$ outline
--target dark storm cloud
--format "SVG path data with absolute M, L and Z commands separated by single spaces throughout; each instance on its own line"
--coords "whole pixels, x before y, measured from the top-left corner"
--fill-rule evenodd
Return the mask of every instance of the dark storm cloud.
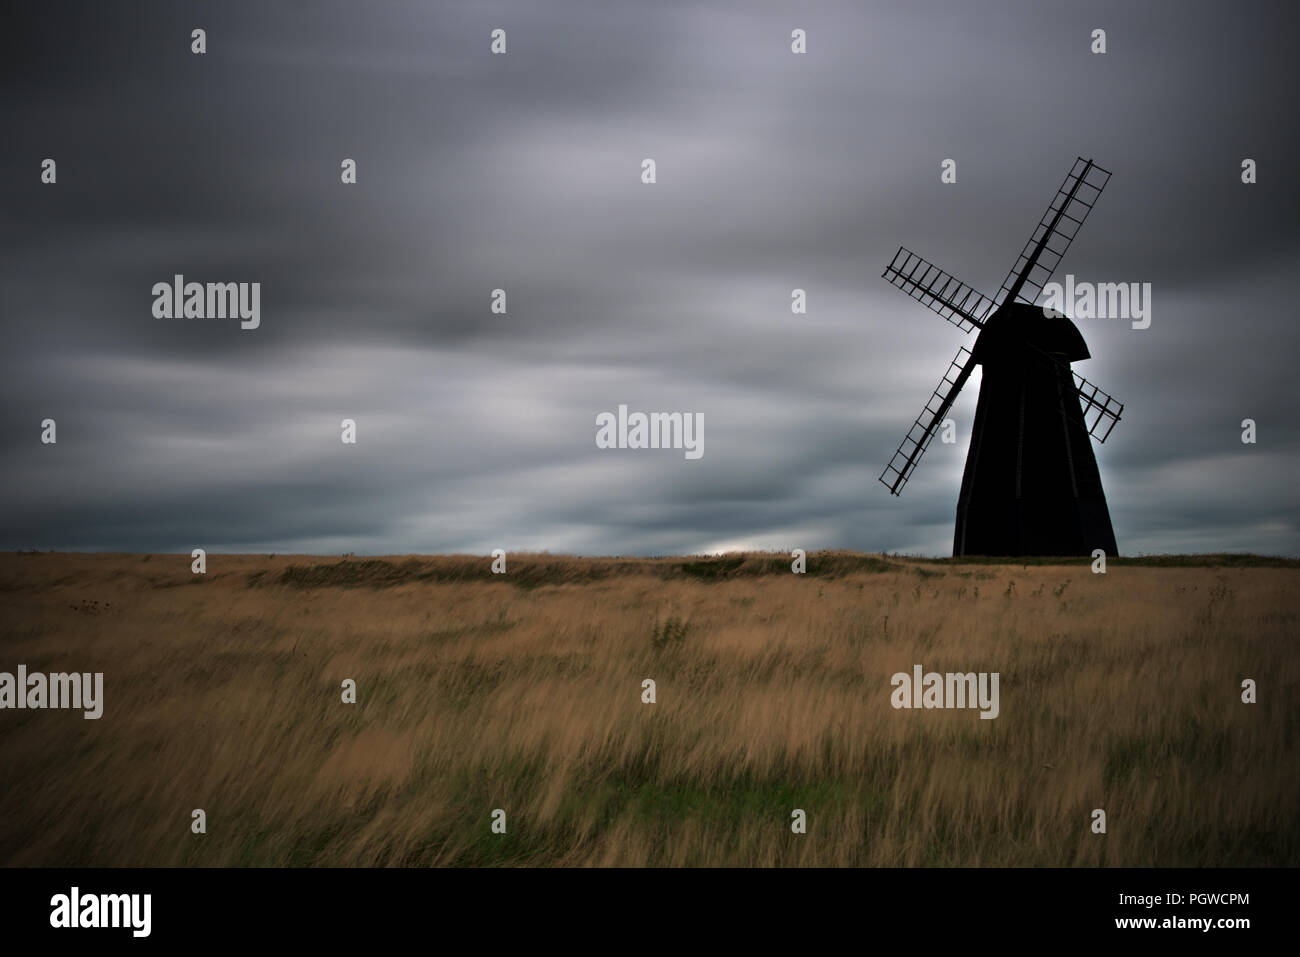
M 1098 452 L 1122 551 L 1245 550 L 1300 554 L 1293 474 L 1300 460 L 1291 365 L 1298 338 L 1291 283 L 1297 262 L 1294 122 L 1284 92 L 1296 88 L 1288 15 L 1272 4 L 817 4 L 501 2 L 436 4 L 25 6 L 5 33 L 2 312 L 6 340 L 0 446 L 6 486 L 3 547 L 396 552 L 519 548 L 633 554 L 739 547 L 845 547 L 947 553 L 965 446 L 934 443 L 901 499 L 890 497 L 875 477 L 966 337 L 878 277 L 903 243 L 991 296 L 1076 155 L 1091 156 L 1116 174 L 1060 269 L 1090 282 L 1152 282 L 1152 327 L 1079 319 L 1094 356 L 1078 370 L 1126 403 L 1125 419 Z M 150 286 L 172 277 L 262 282 L 263 325 L 153 319 Z M 704 413 L 704 457 L 596 449 L 595 415 L 618 407 Z M 1238 168 L 1247 155 L 1260 163 L 1260 183 L 1243 187 Z M 974 412 L 975 381 L 953 413 L 963 430 Z M 491 28 L 508 30 L 508 55 L 487 54 Z M 38 184 L 39 161 L 58 159 L 58 186 Z M 359 161 L 358 186 L 337 182 L 342 157 Z M 57 418 L 59 445 L 39 444 L 39 421 Z M 206 28 L 210 53 L 190 55 L 189 31 Z M 791 288 L 808 290 L 809 314 L 790 315 Z M 510 314 L 489 314 L 488 294 L 506 288 Z M 1240 444 L 1240 421 L 1258 419 L 1259 445 Z M 809 54 L 788 52 L 793 27 L 808 30 Z M 358 420 L 358 445 L 338 442 L 342 418 Z M 656 158 L 659 183 L 639 183 L 641 158 Z M 958 184 L 939 184 L 939 162 L 957 159 Z M 1088 52 L 1093 28 L 1108 30 L 1108 54 Z

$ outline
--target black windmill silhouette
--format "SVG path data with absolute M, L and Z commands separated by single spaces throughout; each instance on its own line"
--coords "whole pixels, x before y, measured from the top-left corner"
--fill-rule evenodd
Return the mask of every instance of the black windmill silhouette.
M 957 508 L 953 555 L 1088 555 L 1099 548 L 1112 557 L 1118 552 L 1091 439 L 1105 442 L 1124 407 L 1073 371 L 1069 363 L 1091 356 L 1073 321 L 1034 305 L 1107 183 L 1110 172 L 1083 158 L 1078 158 L 1001 286 L 999 304 L 901 246 L 882 276 L 965 332 L 980 330 L 972 351 L 963 346 L 879 479 L 898 496 L 977 363 L 982 366 L 981 386 Z

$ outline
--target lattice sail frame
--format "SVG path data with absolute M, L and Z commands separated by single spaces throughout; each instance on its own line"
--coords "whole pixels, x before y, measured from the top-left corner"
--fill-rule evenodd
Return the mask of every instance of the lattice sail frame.
M 981 327 L 995 306 L 994 302 L 970 286 L 904 247 L 901 246 L 882 275 L 898 288 L 967 333 Z
M 1100 443 L 1104 443 L 1122 416 L 1124 405 L 1077 373 L 1073 372 L 1076 387 L 1081 401 L 1085 427 L 1089 436 L 1096 438 Z M 1094 417 L 1089 422 L 1089 415 Z
M 974 363 L 971 351 L 963 346 L 959 350 L 923 410 L 917 417 L 879 479 L 896 496 L 900 494 L 930 443 L 939 425 L 972 371 Z
M 1015 300 L 1033 305 L 1067 251 L 1110 178 L 1111 173 L 1091 161 L 1078 157 L 1001 286 L 999 297 L 1000 305 Z

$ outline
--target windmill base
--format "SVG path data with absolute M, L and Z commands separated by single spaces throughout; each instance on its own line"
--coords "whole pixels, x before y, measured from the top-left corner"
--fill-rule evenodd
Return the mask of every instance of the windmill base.
M 979 398 L 957 511 L 953 553 L 957 556 L 1089 556 L 1099 548 L 1112 558 L 1118 551 L 1094 452 L 1069 366 L 1035 354 L 979 342 L 975 354 L 984 366 Z M 1063 359 L 1076 358 L 1080 351 L 1061 349 Z
M 954 556 L 1091 556 L 1094 550 L 1101 549 L 1110 558 L 1118 553 L 1106 501 L 1013 501 L 998 503 L 982 502 L 974 507 L 959 504 L 953 550 Z

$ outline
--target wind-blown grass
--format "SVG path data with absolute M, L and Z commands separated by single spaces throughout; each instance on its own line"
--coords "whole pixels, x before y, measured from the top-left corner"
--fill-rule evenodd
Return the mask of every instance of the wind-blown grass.
M 0 671 L 104 671 L 104 718 L 91 722 L 70 711 L 0 711 L 0 863 L 12 865 L 1274 865 L 1300 862 L 1299 660 L 1295 652 L 1300 595 L 1295 565 L 1246 567 L 1212 557 L 1205 566 L 1109 562 L 1107 575 L 1091 575 L 1086 558 L 1052 564 L 937 562 L 839 552 L 809 554 L 807 575 L 795 576 L 784 554 L 622 560 L 511 554 L 506 575 L 491 575 L 489 558 L 462 556 L 355 559 L 208 555 L 208 575 L 192 576 L 188 556 L 0 555 Z M 999 671 L 1001 716 L 980 721 L 977 711 L 893 710 L 889 677 L 920 662 L 928 671 Z M 1258 680 L 1259 704 L 1240 703 L 1242 679 Z M 1107 811 L 1108 834 L 1090 833 L 1092 809 Z M 190 833 L 192 809 L 207 811 L 207 834 Z M 356 679 L 358 704 L 340 702 L 343 679 Z M 807 811 L 808 833 L 791 834 L 793 809 Z M 490 832 L 493 809 L 507 811 L 507 834 Z M 642 704 L 642 681 L 656 681 L 657 703 Z

